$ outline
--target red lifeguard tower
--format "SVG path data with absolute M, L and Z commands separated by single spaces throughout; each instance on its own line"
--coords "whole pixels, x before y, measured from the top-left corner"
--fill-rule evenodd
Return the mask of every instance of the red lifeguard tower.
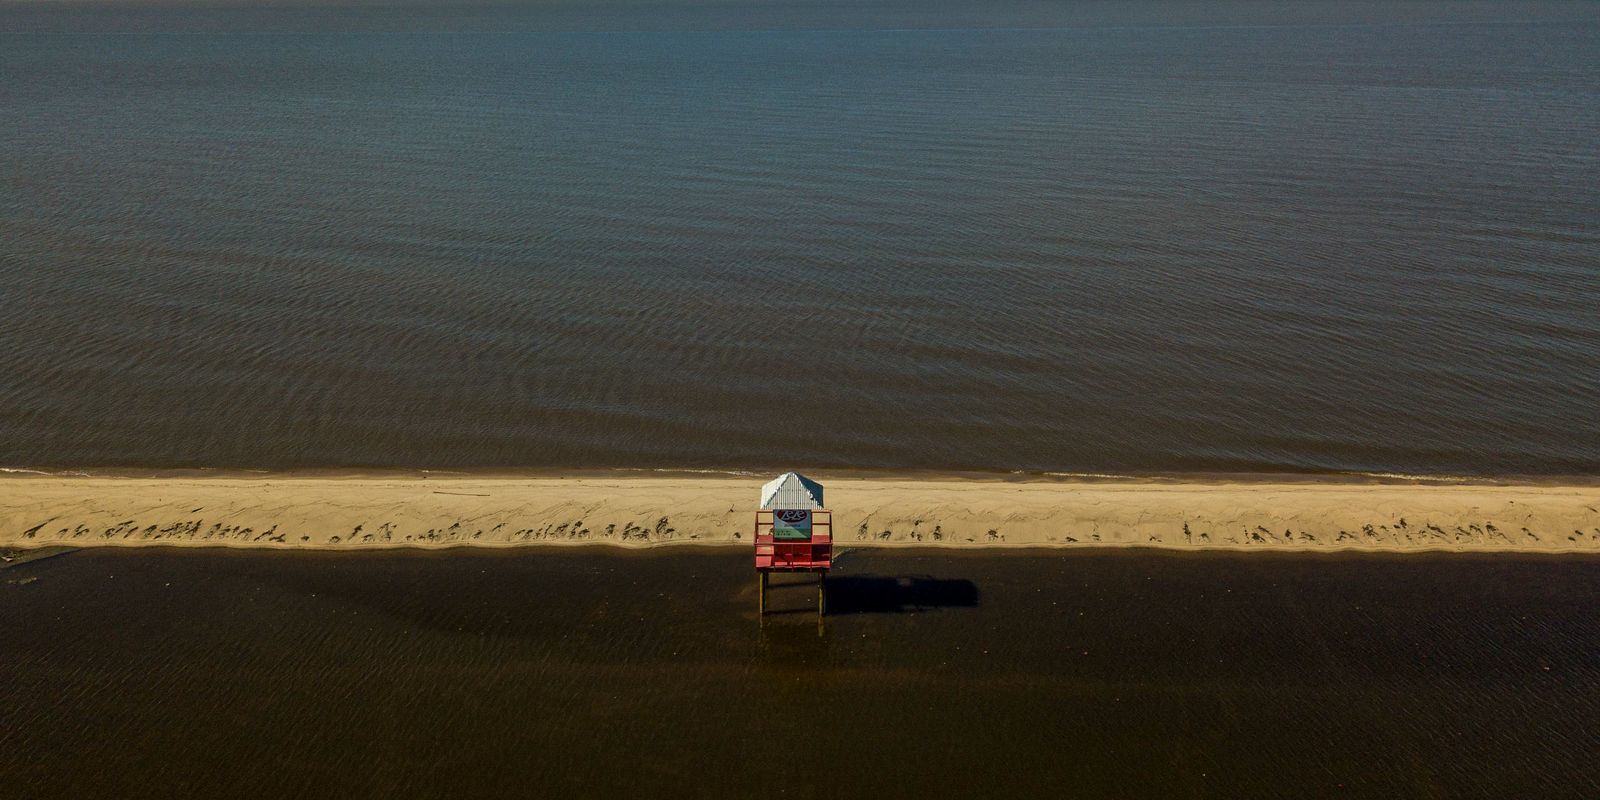
M 770 572 L 809 572 L 818 574 L 818 616 L 825 614 L 825 576 L 831 567 L 832 553 L 831 512 L 824 507 L 822 485 L 794 472 L 788 472 L 765 485 L 762 490 L 760 510 L 756 511 L 755 532 L 755 566 L 760 576 L 760 614 L 765 615 L 767 592 Z

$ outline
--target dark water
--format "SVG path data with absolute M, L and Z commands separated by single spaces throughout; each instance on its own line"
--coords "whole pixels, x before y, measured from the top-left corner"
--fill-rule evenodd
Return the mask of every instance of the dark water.
M 10 797 L 323 797 L 620 796 L 1593 798 L 1600 795 L 1600 561 L 1586 558 L 1074 554 L 970 555 L 853 551 L 833 575 L 832 613 L 819 636 L 807 586 L 774 590 L 781 613 L 760 629 L 747 554 L 683 551 L 626 557 L 611 553 L 281 554 L 86 551 L 0 572 L 0 660 L 7 676 L 0 708 L 0 794 Z
M 862 3 L 603 3 L 477 7 L 248 9 L 0 5 L 0 465 L 853 467 L 1062 471 L 1361 471 L 1600 474 L 1600 6 L 1593 3 L 922 3 L 872 0 Z

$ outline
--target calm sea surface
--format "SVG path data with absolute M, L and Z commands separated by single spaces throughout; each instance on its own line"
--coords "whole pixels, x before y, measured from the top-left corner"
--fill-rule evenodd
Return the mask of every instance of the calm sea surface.
M 1587 800 L 1600 796 L 1600 560 L 1582 557 L 1172 555 L 1143 553 L 971 554 L 853 551 L 830 577 L 830 615 L 819 633 L 809 585 L 774 588 L 776 614 L 758 626 L 754 580 L 745 551 L 352 553 L 123 552 L 107 547 L 0 571 L 0 795 L 21 798 L 548 797 L 1535 798 Z
M 0 466 L 215 466 L 844 467 L 1062 471 L 1382 471 L 1485 474 L 1600 474 L 1600 5 L 1528 2 L 726 3 L 660 3 L 266 10 L 0 3 Z

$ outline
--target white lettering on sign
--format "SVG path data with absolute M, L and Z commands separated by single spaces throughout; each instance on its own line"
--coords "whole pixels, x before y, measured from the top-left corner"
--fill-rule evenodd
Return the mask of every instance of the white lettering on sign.
M 807 540 L 811 538 L 812 532 L 812 518 L 811 511 L 807 509 L 774 510 L 773 535 L 775 539 L 790 540 Z

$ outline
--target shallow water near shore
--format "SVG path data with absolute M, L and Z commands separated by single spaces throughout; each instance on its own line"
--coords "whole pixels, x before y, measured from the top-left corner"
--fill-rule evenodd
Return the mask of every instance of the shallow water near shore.
M 1187 555 L 1140 553 L 959 554 L 859 549 L 845 553 L 831 580 L 830 615 L 819 631 L 812 584 L 781 578 L 766 626 L 759 624 L 747 554 L 705 550 L 318 554 L 86 550 L 0 571 L 0 656 L 9 684 L 0 707 L 0 788 L 19 797 L 415 796 L 627 794 L 730 797 L 782 791 L 786 796 L 1102 796 L 1595 797 L 1600 785 L 1593 755 L 1600 715 L 1600 558 Z
M 1600 273 L 1600 6 L 1566 2 L 865 2 L 663 2 L 376 8 L 50 3 L 0 5 L 0 467 L 780 467 L 1087 472 L 1346 471 L 1464 474 L 1600 474 Z

